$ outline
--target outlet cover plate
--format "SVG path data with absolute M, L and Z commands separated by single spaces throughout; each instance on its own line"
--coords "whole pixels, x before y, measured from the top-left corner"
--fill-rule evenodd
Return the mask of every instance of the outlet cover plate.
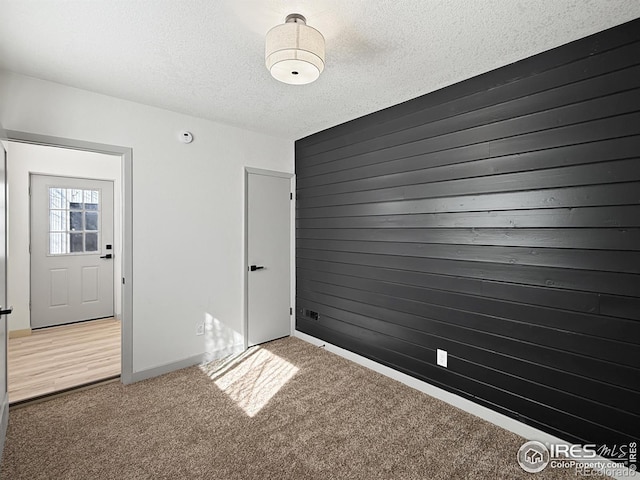
M 437 349 L 437 364 L 440 366 L 447 368 L 447 351 L 439 349 Z
M 198 322 L 196 325 L 196 336 L 199 336 L 204 335 L 204 322 Z

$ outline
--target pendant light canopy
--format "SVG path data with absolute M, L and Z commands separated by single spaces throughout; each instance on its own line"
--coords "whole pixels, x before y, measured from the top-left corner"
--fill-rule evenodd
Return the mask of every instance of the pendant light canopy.
M 316 80 L 324 69 L 325 51 L 325 40 L 321 33 L 315 29 L 306 25 L 306 18 L 299 14 L 291 14 L 286 17 L 285 23 L 272 28 L 266 35 L 266 47 L 265 51 L 266 65 L 272 76 L 281 82 L 298 85 L 310 83 Z

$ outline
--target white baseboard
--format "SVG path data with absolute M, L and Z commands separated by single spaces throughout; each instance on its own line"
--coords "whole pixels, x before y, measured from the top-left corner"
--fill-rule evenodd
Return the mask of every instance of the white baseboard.
M 432 385 L 345 349 L 299 331 L 295 329 L 294 336 L 314 345 L 323 347 L 329 351 L 420 391 L 483 419 L 497 426 L 523 437 L 527 440 L 534 440 L 550 444 L 564 444 L 571 445 L 571 443 L 547 433 L 457 395 Z M 619 474 L 612 477 L 617 479 L 640 478 L 640 474 L 624 467 Z M 609 461 L 601 457 L 589 459 L 589 463 Z
M 196 365 L 202 362 L 202 355 L 199 355 L 151 368 L 136 372 L 133 372 L 131 379 L 131 383 L 133 383 L 155 377 L 181 369 Z
M 242 345 L 235 345 L 212 352 L 208 352 L 166 364 L 132 373 L 131 382 L 132 383 L 152 378 L 184 368 L 212 361 L 232 354 L 241 353 L 244 349 Z
M 220 359 L 230 355 L 236 355 L 242 353 L 245 349 L 243 344 L 237 344 L 222 349 L 216 350 L 212 352 L 205 352 L 202 357 L 202 362 L 205 363 Z

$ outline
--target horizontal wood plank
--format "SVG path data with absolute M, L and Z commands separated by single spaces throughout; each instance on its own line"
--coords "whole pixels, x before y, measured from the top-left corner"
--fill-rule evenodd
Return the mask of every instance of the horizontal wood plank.
M 621 227 L 640 227 L 640 205 L 622 205 L 624 206 L 587 207 L 544 209 L 442 213 L 410 214 L 379 215 L 373 216 L 329 217 L 310 218 L 306 216 L 297 218 L 296 227 L 302 230 L 309 229 L 402 228 L 462 228 L 466 229 L 477 228 L 500 228 L 504 229 L 521 228 L 597 228 L 605 225 L 612 228 Z
M 354 277 L 381 279 L 403 285 L 417 286 L 459 293 L 482 296 L 555 309 L 598 314 L 603 307 L 600 303 L 601 294 L 574 290 L 562 290 L 547 286 L 541 286 L 503 282 L 480 278 L 463 277 L 419 271 L 398 270 L 380 267 L 314 260 L 298 257 L 296 265 L 301 276 L 322 278 L 323 272 Z M 595 331 L 602 332 L 617 332 L 618 329 L 603 329 L 601 323 Z M 620 297 L 610 296 L 612 302 L 617 298 L 622 298 L 625 302 L 629 297 Z M 636 314 L 640 320 L 640 310 Z M 622 316 L 626 319 L 634 317 Z M 626 334 L 620 338 L 626 338 Z
M 529 132 L 507 135 L 499 127 L 494 125 L 493 132 L 476 132 L 466 137 L 459 135 L 454 139 L 456 143 L 448 143 L 449 138 L 436 138 L 367 153 L 295 170 L 301 178 L 318 175 L 412 157 L 439 154 L 452 150 L 456 150 L 454 160 L 495 157 L 577 144 L 618 138 L 640 134 L 640 112 L 627 105 L 619 115 L 606 116 L 594 113 L 594 118 L 582 122 L 572 123 L 557 125 L 552 119 L 548 129 L 532 128 Z M 621 104 L 624 99 L 618 99 Z
M 365 153 L 398 146 L 413 142 L 464 131 L 466 138 L 473 129 L 478 129 L 477 138 L 490 138 L 492 134 L 482 132 L 491 132 L 496 130 L 488 127 L 495 122 L 505 136 L 524 133 L 538 126 L 548 126 L 547 118 L 551 116 L 570 122 L 572 112 L 583 109 L 591 110 L 605 104 L 613 110 L 604 109 L 599 115 L 605 115 L 609 112 L 616 114 L 621 113 L 614 103 L 638 96 L 633 90 L 640 87 L 640 66 L 635 65 L 627 69 L 620 70 L 581 82 L 575 82 L 563 88 L 552 89 L 454 116 L 450 116 L 396 132 L 388 133 L 366 141 L 355 143 L 311 156 L 306 156 L 299 166 L 317 165 L 322 163 Z M 581 119 L 586 118 L 583 113 L 577 112 Z M 632 103 L 629 111 L 633 111 L 636 105 Z M 507 121 L 518 118 L 518 122 Z M 448 142 L 455 144 L 450 138 Z
M 531 285 L 545 286 L 563 289 L 636 297 L 640 289 L 640 275 L 592 271 L 578 271 L 555 268 L 522 265 L 518 266 L 500 264 L 397 256 L 298 249 L 298 258 L 303 259 L 319 260 L 356 265 L 363 265 L 415 272 L 425 272 L 458 277 L 465 277 Z
M 510 173 L 525 172 L 548 168 L 604 162 L 637 157 L 640 149 L 640 135 L 626 137 L 555 148 L 499 157 L 479 158 L 472 162 L 450 163 L 441 155 L 432 162 L 423 156 L 411 158 L 317 176 L 300 179 L 298 189 L 301 198 L 324 195 L 380 189 L 401 185 L 412 185 L 437 182 L 454 179 L 466 179 Z
M 464 229 L 395 228 L 393 229 L 297 229 L 296 237 L 300 239 L 365 241 L 370 242 L 393 242 L 416 243 L 421 245 L 436 244 L 463 245 L 508 246 L 605 250 L 636 251 L 640 250 L 640 228 L 614 229 L 585 228 L 581 229 L 528 229 L 522 228 L 505 230 L 488 228 Z M 636 256 L 632 253 L 629 257 L 633 273 L 640 273 L 639 264 L 632 261 Z M 391 246 L 388 254 L 393 254 L 391 250 Z
M 545 189 L 521 192 L 491 193 L 476 195 L 457 196 L 397 201 L 384 201 L 365 204 L 345 205 L 297 209 L 297 217 L 313 218 L 326 217 L 365 216 L 434 213 L 512 211 L 550 208 L 619 206 L 640 205 L 640 181 L 615 184 Z
M 640 339 L 622 335 L 620 329 L 635 335 L 640 329 L 639 323 L 625 319 L 601 318 L 601 316 L 576 312 L 560 312 L 551 308 L 546 308 L 453 292 L 368 279 L 321 274 L 312 280 L 299 275 L 298 280 L 305 291 L 320 292 L 337 297 L 363 299 L 362 295 L 375 294 L 382 296 L 377 301 L 389 304 L 397 301 L 423 312 L 435 312 L 428 318 L 439 319 L 446 322 L 450 321 L 449 310 L 468 312 L 468 316 L 462 315 L 461 318 L 466 319 L 462 326 L 480 331 L 486 331 L 499 335 L 514 335 L 524 341 L 531 332 L 530 327 L 554 329 L 559 336 L 568 340 L 575 337 L 566 337 L 565 333 L 578 333 L 584 336 L 576 344 L 563 347 L 566 351 L 576 351 L 599 358 L 604 358 L 636 368 L 640 368 L 640 360 L 635 353 L 627 354 L 621 352 L 595 351 L 588 336 L 612 345 L 609 340 L 622 343 L 619 348 L 637 352 Z M 539 342 L 548 341 L 544 336 L 552 333 L 545 330 Z M 616 331 L 601 333 L 607 327 Z M 493 331 L 490 326 L 495 321 L 497 326 Z M 419 302 L 426 305 L 415 306 L 412 302 Z M 512 323 L 502 323 L 503 320 Z
M 297 245 L 302 249 L 389 255 L 496 263 L 515 265 L 526 265 L 614 272 L 621 272 L 639 274 L 640 252 L 569 249 L 547 248 L 534 248 L 523 246 L 497 247 L 484 245 L 436 244 L 393 242 L 329 240 L 298 238 Z

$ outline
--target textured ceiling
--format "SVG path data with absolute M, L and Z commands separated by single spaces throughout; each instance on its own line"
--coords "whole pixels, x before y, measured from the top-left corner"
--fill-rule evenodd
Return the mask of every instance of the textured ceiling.
M 296 139 L 507 64 L 640 16 L 640 0 L 235 0 L 0 0 L 0 68 L 55 82 L 292 139 Z M 273 80 L 264 65 L 264 34 L 293 12 L 305 14 L 309 24 L 324 33 L 327 48 L 326 69 L 317 82 L 304 86 L 285 85 Z

